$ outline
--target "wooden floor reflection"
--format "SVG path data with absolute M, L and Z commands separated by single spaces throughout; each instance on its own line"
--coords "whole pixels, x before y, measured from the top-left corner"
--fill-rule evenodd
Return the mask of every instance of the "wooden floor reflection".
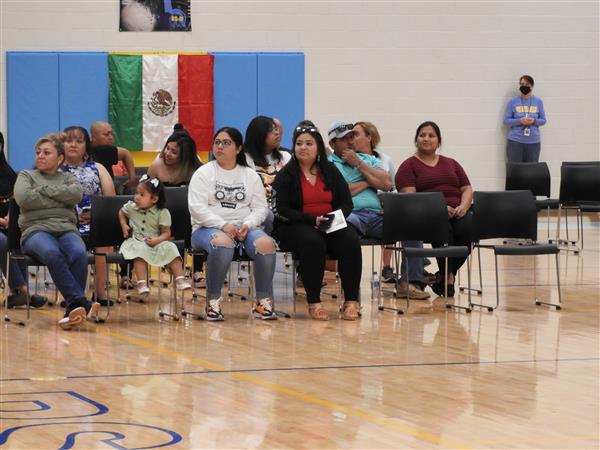
M 211 323 L 195 320 L 172 321 L 158 318 L 155 298 L 145 304 L 130 302 L 114 307 L 108 322 L 69 333 L 58 329 L 59 307 L 33 311 L 33 320 L 26 329 L 4 323 L 1 337 L 2 365 L 1 377 L 2 413 L 0 447 L 8 449 L 81 448 L 287 448 L 599 448 L 599 371 L 600 231 L 595 221 L 586 228 L 586 248 L 578 255 L 563 251 L 560 256 L 560 275 L 563 288 L 563 311 L 534 306 L 533 258 L 500 258 L 500 307 L 493 313 L 474 311 L 470 314 L 445 310 L 443 298 L 431 302 L 413 301 L 405 316 L 379 311 L 369 297 L 370 250 L 365 249 L 362 289 L 363 317 L 355 323 L 338 320 L 336 300 L 325 301 L 335 318 L 328 323 L 309 320 L 304 299 L 298 297 L 296 317 L 266 322 L 250 318 L 250 302 L 233 299 L 224 302 L 225 323 Z M 536 258 L 537 296 L 557 301 L 554 263 L 550 257 Z M 276 289 L 279 309 L 292 312 L 291 277 L 279 263 Z M 483 302 L 495 302 L 493 257 L 483 253 Z M 327 290 L 335 291 L 335 280 L 329 277 Z M 455 300 L 465 304 L 467 295 L 459 294 Z

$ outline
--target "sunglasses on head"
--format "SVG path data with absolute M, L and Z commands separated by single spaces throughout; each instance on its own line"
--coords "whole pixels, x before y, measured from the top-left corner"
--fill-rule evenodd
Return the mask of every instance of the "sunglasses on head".
M 305 132 L 313 133 L 317 133 L 319 132 L 317 128 L 315 127 L 309 126 L 311 127 L 303 126 L 299 126 L 295 128 L 295 132 L 296 134 L 301 133 L 307 133 Z
M 332 133 L 340 133 L 346 131 L 352 131 L 354 127 L 354 125 L 352 124 L 344 124 L 338 126 L 329 132 Z

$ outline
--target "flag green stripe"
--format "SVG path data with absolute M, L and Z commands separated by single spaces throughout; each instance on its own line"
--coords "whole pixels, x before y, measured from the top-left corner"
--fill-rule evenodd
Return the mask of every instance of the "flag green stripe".
M 109 77 L 110 81 L 109 98 L 109 120 L 112 125 L 115 145 L 134 151 L 143 149 L 142 110 L 142 55 L 109 55 Z

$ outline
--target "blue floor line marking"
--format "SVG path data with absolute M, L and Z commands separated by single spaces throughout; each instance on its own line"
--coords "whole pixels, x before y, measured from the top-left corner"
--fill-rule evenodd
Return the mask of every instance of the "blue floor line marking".
M 210 374 L 244 373 L 263 372 L 275 372 L 344 369 L 367 369 L 390 368 L 452 366 L 511 364 L 561 362 L 581 362 L 600 361 L 600 357 L 592 358 L 537 359 L 525 360 L 483 361 L 469 361 L 426 363 L 409 363 L 358 365 L 324 366 L 294 367 L 241 369 L 217 370 L 186 371 L 174 372 L 161 372 L 118 374 L 94 375 L 84 375 L 64 376 L 65 380 L 105 378 L 157 376 L 168 376 Z M 38 376 L 33 380 L 28 377 L 19 377 L 17 378 L 6 378 L 0 379 L 0 382 L 29 381 L 40 381 Z

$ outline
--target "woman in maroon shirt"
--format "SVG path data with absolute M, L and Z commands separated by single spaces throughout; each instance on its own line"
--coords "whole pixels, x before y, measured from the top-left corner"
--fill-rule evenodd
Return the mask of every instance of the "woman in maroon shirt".
M 449 245 L 470 246 L 471 242 L 472 215 L 470 211 L 473 195 L 473 191 L 469 180 L 462 166 L 456 160 L 437 154 L 442 142 L 441 132 L 438 125 L 433 122 L 427 121 L 418 126 L 415 137 L 416 153 L 401 164 L 395 176 L 395 184 L 399 192 L 442 192 L 447 204 L 449 224 L 451 228 Z M 449 258 L 447 288 L 448 296 L 453 296 L 455 276 L 467 257 Z M 431 288 L 440 296 L 444 295 L 444 286 L 442 282 L 442 278 L 445 271 L 445 258 L 437 258 L 439 270 L 436 283 Z M 431 243 L 435 247 L 439 247 L 443 243 Z

